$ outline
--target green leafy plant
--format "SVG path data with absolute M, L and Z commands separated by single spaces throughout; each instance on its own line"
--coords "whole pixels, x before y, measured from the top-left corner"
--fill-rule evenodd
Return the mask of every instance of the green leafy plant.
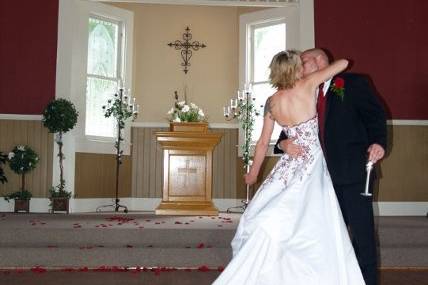
M 0 183 L 4 184 L 5 183 L 8 181 L 6 176 L 5 175 L 3 165 L 5 165 L 7 160 L 7 155 L 2 152 L 0 152 Z
M 21 175 L 21 190 L 7 195 L 3 198 L 8 201 L 12 199 L 18 199 L 27 200 L 32 197 L 32 193 L 25 189 L 25 174 L 29 172 L 35 168 L 39 161 L 38 155 L 28 146 L 18 145 L 9 153 L 8 158 L 10 168 L 17 174 Z
M 73 129 L 77 122 L 78 113 L 73 103 L 68 100 L 60 98 L 54 100 L 49 103 L 43 112 L 43 123 L 46 128 L 48 128 L 50 133 L 56 134 L 55 138 L 55 142 L 57 143 L 59 151 L 58 154 L 60 169 L 60 184 L 54 188 L 61 194 L 68 193 L 65 189 L 64 170 L 63 165 L 63 161 L 65 157 L 62 150 L 63 146 L 63 135 L 69 131 Z M 71 193 L 66 195 L 67 196 L 71 196 Z
M 252 135 L 254 128 L 255 121 L 255 117 L 260 115 L 258 108 L 255 104 L 255 98 L 248 98 L 248 100 L 238 100 L 238 108 L 239 112 L 237 117 L 241 128 L 244 132 L 244 141 L 241 147 L 243 152 L 243 156 L 244 166 L 249 166 L 251 163 L 251 155 L 250 150 L 252 139 Z
M 124 140 L 123 134 L 123 130 L 125 127 L 126 122 L 130 117 L 132 121 L 137 118 L 139 110 L 139 105 L 131 104 L 130 100 L 130 96 L 123 94 L 125 93 L 124 89 L 119 89 L 119 92 L 114 94 L 114 99 L 109 99 L 107 105 L 102 106 L 103 111 L 106 118 L 112 117 L 116 120 L 118 129 L 118 135 L 117 139 L 115 143 L 115 147 L 119 156 L 120 161 L 123 151 L 120 150 L 120 142 Z
M 71 198 L 71 192 L 70 192 L 63 190 L 59 189 L 59 185 L 55 187 L 53 186 L 49 189 L 50 197 L 51 198 Z
M 178 93 L 175 90 L 174 95 L 175 101 L 174 105 L 168 112 L 170 122 L 200 122 L 207 121 L 203 110 L 193 103 L 187 103 L 187 100 L 179 101 Z

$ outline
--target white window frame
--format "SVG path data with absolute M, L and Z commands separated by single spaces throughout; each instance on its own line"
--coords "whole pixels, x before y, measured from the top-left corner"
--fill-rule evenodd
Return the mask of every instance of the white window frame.
M 313 0 L 308 0 L 304 4 L 302 0 L 298 3 L 291 3 L 282 8 L 274 8 L 241 15 L 239 22 L 239 88 L 243 89 L 245 83 L 252 81 L 249 64 L 251 59 L 250 38 L 251 26 L 261 26 L 266 23 L 270 25 L 276 22 L 285 23 L 287 28 L 286 33 L 286 49 L 293 49 L 302 50 L 314 47 L 314 33 Z M 273 148 L 277 139 L 272 136 L 267 155 L 273 156 Z M 239 127 L 239 143 L 241 146 L 244 142 L 244 131 Z M 255 145 L 258 139 L 254 137 L 251 146 L 251 151 L 253 155 Z M 242 150 L 239 146 L 238 155 L 242 157 Z M 262 117 L 258 117 L 257 120 L 262 120 Z
M 112 80 L 118 82 L 120 80 L 124 81 L 125 73 L 123 69 L 125 57 L 124 59 L 125 53 L 123 49 L 125 38 L 124 36 L 126 32 L 123 22 L 118 20 L 101 16 L 97 14 L 91 13 L 88 19 L 91 18 L 96 19 L 102 21 L 113 23 L 118 25 L 118 44 L 117 53 L 118 55 L 116 59 L 116 73 L 114 77 L 101 76 L 93 74 L 86 73 L 86 83 L 88 80 L 88 78 L 94 78 L 108 80 Z M 111 137 L 100 136 L 88 135 L 86 133 L 86 119 L 85 121 L 84 130 L 87 140 L 100 142 L 113 143 L 117 139 L 115 134 Z M 86 114 L 86 101 L 85 103 L 85 116 Z M 99 111 L 102 112 L 102 110 Z
M 116 153 L 112 142 L 102 142 L 92 141 L 85 137 L 85 121 L 87 60 L 88 38 L 88 23 L 89 15 L 93 13 L 111 18 L 111 14 L 117 15 L 116 19 L 124 21 L 128 34 L 125 41 L 126 57 L 125 64 L 122 68 L 127 79 L 126 84 L 126 88 L 131 88 L 132 84 L 133 17 L 133 12 L 96 2 L 91 2 L 79 0 L 59 0 L 58 30 L 56 84 L 55 98 L 66 98 L 74 103 L 79 114 L 77 125 L 74 129 L 64 135 L 63 141 L 64 143 L 63 151 L 66 158 L 63 163 L 67 170 L 64 174 L 64 178 L 67 182 L 67 190 L 74 193 L 75 179 L 75 153 L 80 152 L 103 153 Z M 52 169 L 53 173 L 52 178 L 52 185 L 59 185 L 59 167 L 58 160 L 54 158 Z M 129 154 L 129 126 L 125 131 L 126 142 L 124 150 L 124 154 Z M 53 155 L 55 158 L 58 151 L 57 144 L 54 143 Z
M 85 131 L 86 121 L 86 96 L 87 74 L 88 38 L 88 24 L 90 16 L 104 20 L 113 21 L 120 23 L 120 29 L 119 34 L 123 41 L 120 45 L 121 62 L 118 62 L 118 76 L 123 80 L 125 89 L 131 89 L 132 96 L 132 69 L 133 47 L 133 12 L 112 6 L 95 2 L 79 1 L 73 0 L 77 7 L 77 15 L 78 21 L 75 21 L 74 42 L 74 48 L 80 56 L 74 58 L 73 62 L 77 74 L 75 80 L 76 87 L 80 95 L 75 97 L 76 102 L 76 106 L 79 112 L 79 118 L 75 133 L 76 152 L 92 153 L 113 154 L 116 152 L 114 146 L 115 137 L 106 137 L 86 135 Z M 123 150 L 125 155 L 130 155 L 130 123 L 125 125 L 124 134 Z

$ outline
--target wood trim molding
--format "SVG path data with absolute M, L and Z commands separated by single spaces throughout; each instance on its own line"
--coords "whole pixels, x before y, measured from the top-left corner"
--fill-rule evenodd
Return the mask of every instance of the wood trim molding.
M 409 120 L 393 119 L 391 120 L 387 120 L 387 125 L 402 126 L 428 126 L 428 120 Z M 43 116 L 41 115 L 36 115 L 14 114 L 0 114 L 0 120 L 42 120 Z M 158 128 L 169 127 L 169 122 L 133 122 L 130 127 L 149 127 Z M 209 123 L 209 128 L 230 129 L 235 129 L 239 128 L 239 124 L 235 123 L 232 124 L 228 123 Z
M 100 2 L 122 2 L 133 3 L 148 4 L 181 5 L 198 5 L 221 6 L 238 6 L 261 7 L 284 7 L 292 5 L 295 5 L 301 1 L 299 0 L 276 0 L 272 1 L 260 0 L 97 0 Z
M 399 125 L 408 126 L 428 126 L 428 120 L 388 120 L 387 123 L 388 125 L 401 126 Z
M 0 114 L 0 120 L 25 120 L 34 121 L 38 121 L 42 120 L 42 115 L 32 115 L 14 114 Z

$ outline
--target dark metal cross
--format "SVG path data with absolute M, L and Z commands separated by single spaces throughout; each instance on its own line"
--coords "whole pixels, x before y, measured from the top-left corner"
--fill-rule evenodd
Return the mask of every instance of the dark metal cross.
M 180 65 L 185 67 L 183 71 L 187 74 L 188 70 L 188 68 L 191 64 L 190 63 L 190 59 L 192 56 L 192 49 L 195 51 L 199 50 L 199 48 L 204 48 L 207 46 L 206 45 L 197 41 L 190 42 L 192 38 L 192 34 L 190 32 L 190 28 L 186 27 L 185 31 L 186 31 L 183 35 L 183 42 L 179 40 L 176 40 L 173 44 L 172 42 L 168 44 L 168 46 L 173 47 L 177 50 L 181 50 L 181 56 L 184 62 Z

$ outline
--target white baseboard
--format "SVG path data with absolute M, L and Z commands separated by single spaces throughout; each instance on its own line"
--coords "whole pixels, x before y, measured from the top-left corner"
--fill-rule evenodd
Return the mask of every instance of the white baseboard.
M 376 202 L 372 205 L 374 205 L 374 214 L 377 216 L 426 216 L 428 212 L 428 202 Z
M 423 216 L 427 215 L 428 209 L 428 202 L 373 202 L 375 216 Z M 70 213 L 80 213 L 95 212 L 98 207 L 100 206 L 113 204 L 114 199 L 108 198 L 97 198 L 93 199 L 70 199 Z M 154 211 L 161 201 L 161 198 L 120 198 L 120 204 L 126 206 L 127 206 L 129 211 Z M 50 202 L 48 198 L 32 198 L 30 205 L 30 212 L 35 213 L 48 213 L 50 208 L 49 206 Z M 225 212 L 228 208 L 242 205 L 240 199 L 213 199 L 214 204 L 221 212 Z M 14 202 L 12 201 L 8 203 L 4 199 L 0 199 L 0 212 L 13 212 Z M 106 208 L 107 211 L 111 211 L 111 209 Z

